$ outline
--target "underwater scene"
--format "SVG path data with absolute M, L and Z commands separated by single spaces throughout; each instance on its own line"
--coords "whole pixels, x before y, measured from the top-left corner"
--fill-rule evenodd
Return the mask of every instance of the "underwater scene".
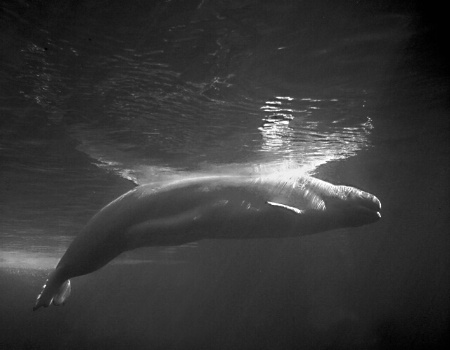
M 450 343 L 449 129 L 450 111 L 450 75 L 444 12 L 435 2 L 341 0 L 295 1 L 229 0 L 75 1 L 4 0 L 0 7 L 0 349 L 445 349 Z

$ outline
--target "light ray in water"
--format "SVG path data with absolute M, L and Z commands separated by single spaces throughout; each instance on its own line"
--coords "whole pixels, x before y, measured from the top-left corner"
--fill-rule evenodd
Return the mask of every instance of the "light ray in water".
M 8 240 L 2 239 L 2 248 L 0 248 L 0 269 L 14 273 L 30 273 L 50 270 L 54 268 L 72 240 L 72 237 L 58 237 L 52 240 L 51 237 L 24 237 L 18 238 L 9 237 Z M 159 264 L 178 264 L 186 262 L 179 256 L 180 251 L 186 251 L 197 247 L 197 242 L 187 244 L 173 247 L 152 248 L 151 254 L 147 254 L 142 250 L 133 251 L 127 252 L 114 261 L 113 265 Z M 29 243 L 34 241 L 41 241 L 39 245 Z

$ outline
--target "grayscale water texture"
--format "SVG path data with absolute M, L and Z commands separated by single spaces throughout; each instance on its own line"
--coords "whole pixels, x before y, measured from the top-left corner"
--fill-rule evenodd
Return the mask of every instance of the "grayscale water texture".
M 447 348 L 450 340 L 449 133 L 449 73 L 445 11 L 432 2 L 406 1 L 283 1 L 157 0 L 153 1 L 87 0 L 33 1 L 4 0 L 0 7 L 0 349 L 426 349 Z M 139 184 L 208 174 L 253 174 L 294 170 L 334 183 L 354 186 L 377 196 L 383 204 L 381 220 L 375 224 L 297 238 L 249 240 L 205 240 L 176 247 L 146 248 L 123 254 L 101 270 L 72 280 L 72 295 L 65 306 L 31 311 L 48 273 L 86 222 L 104 205 Z

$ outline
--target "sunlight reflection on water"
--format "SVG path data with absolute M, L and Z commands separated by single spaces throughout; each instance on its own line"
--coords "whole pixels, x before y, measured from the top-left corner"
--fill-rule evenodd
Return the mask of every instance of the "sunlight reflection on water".
M 350 157 L 370 145 L 368 137 L 373 127 L 371 118 L 363 115 L 358 115 L 351 120 L 337 98 L 326 99 L 298 98 L 277 96 L 275 100 L 267 101 L 261 109 L 267 113 L 259 130 L 263 140 L 260 151 L 278 154 L 286 159 L 295 159 L 298 164 L 307 167 L 312 170 L 327 162 Z M 325 116 L 329 115 L 332 117 L 316 118 L 318 112 Z

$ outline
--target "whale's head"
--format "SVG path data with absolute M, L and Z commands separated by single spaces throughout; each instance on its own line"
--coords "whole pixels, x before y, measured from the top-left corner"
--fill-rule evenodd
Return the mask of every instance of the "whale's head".
M 310 234 L 347 227 L 357 227 L 377 222 L 381 217 L 381 204 L 377 197 L 369 193 L 350 186 L 335 185 L 312 177 L 305 177 L 299 179 L 296 184 L 294 194 L 290 198 L 289 205 L 282 200 L 267 201 L 271 206 L 285 210 L 297 215 L 300 230 L 302 234 Z
M 381 203 L 377 197 L 367 192 L 348 186 L 334 186 L 334 191 L 319 194 L 324 204 L 324 209 L 327 217 L 333 226 L 340 227 L 355 227 L 373 223 L 378 221 L 381 217 Z

